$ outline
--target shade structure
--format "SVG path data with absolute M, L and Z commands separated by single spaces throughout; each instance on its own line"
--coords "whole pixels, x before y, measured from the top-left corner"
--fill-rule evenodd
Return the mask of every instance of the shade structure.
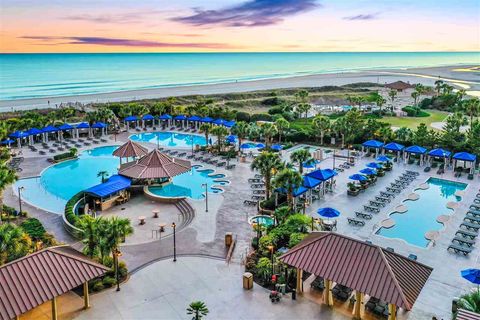
M 187 119 L 188 118 L 184 115 L 178 115 L 174 117 L 174 120 L 178 120 L 182 121 Z
M 35 135 L 42 134 L 43 132 L 43 131 L 37 128 L 32 128 L 27 131 L 28 135 Z
M 232 120 L 233 121 L 226 121 L 224 124 L 224 126 L 230 128 L 236 125 L 236 121 Z
M 204 117 L 199 121 L 206 123 L 210 123 L 214 121 L 214 119 L 210 117 Z
M 303 179 L 303 186 L 307 188 L 311 189 L 316 187 L 322 183 L 322 181 L 309 176 L 304 176 Z
M 467 269 L 461 271 L 461 276 L 465 279 L 469 281 L 474 284 L 480 285 L 480 269 Z
M 150 114 L 147 114 L 142 116 L 142 120 L 154 120 L 155 118 L 154 116 Z
M 135 116 L 131 115 L 133 116 L 128 116 L 124 118 L 124 121 L 129 122 L 136 121 L 139 119 L 137 118 L 139 117 Z
M 57 128 L 63 131 L 68 130 L 74 129 L 74 127 L 67 123 L 65 123 L 63 124 Z
M 172 116 L 168 114 L 164 114 L 158 117 L 160 118 L 158 119 L 163 120 L 168 120 L 172 119 Z
M 30 135 L 26 132 L 20 131 L 16 131 L 12 133 L 9 136 L 9 137 L 17 139 L 28 137 Z
M 315 168 L 315 167 L 317 163 L 317 161 L 313 159 L 309 160 L 308 160 L 302 163 L 303 168 L 309 168 L 307 169 Z
M 434 157 L 448 158 L 451 154 L 451 152 L 440 148 L 436 148 L 438 149 L 434 149 L 428 152 L 428 155 Z
M 382 162 L 390 162 L 391 160 L 392 159 L 384 155 L 382 155 L 378 157 L 377 156 L 376 160 Z
M 293 192 L 293 196 L 296 197 L 301 195 L 308 191 L 308 189 L 306 187 L 302 186 L 299 187 L 294 189 Z M 281 193 L 286 194 L 287 192 L 288 191 L 284 188 L 279 188 L 275 190 Z
M 240 148 L 243 149 L 247 149 L 252 148 L 252 145 L 251 145 L 247 143 L 242 143 L 244 144 L 241 144 Z
M 101 198 L 114 194 L 122 190 L 125 190 L 131 186 L 131 179 L 118 175 L 113 175 L 105 182 L 92 187 L 85 190 L 84 192 Z
M 133 141 L 130 140 L 115 150 L 112 154 L 115 156 L 122 158 L 126 158 L 135 157 L 135 158 L 144 156 L 148 153 L 148 149 Z
M 356 174 L 349 176 L 349 179 L 357 181 L 365 181 L 368 179 L 363 175 L 359 174 Z
M 279 151 L 283 149 L 283 146 L 282 146 L 278 144 L 275 144 L 271 146 L 271 149 L 277 151 Z
M 319 208 L 317 211 L 318 214 L 323 217 L 330 218 L 334 218 L 340 216 L 340 212 L 337 210 L 330 207 L 325 207 L 323 208 Z
M 322 169 L 318 169 L 307 174 L 307 176 L 314 178 L 323 182 L 324 181 L 326 181 L 336 175 L 336 172 L 333 170 Z
M 338 172 L 337 171 L 333 169 L 328 168 L 326 169 L 322 169 L 325 173 L 326 174 L 334 176 L 337 176 L 338 174 Z
M 375 162 L 371 162 L 366 165 L 368 168 L 379 169 L 383 168 L 383 166 L 382 165 Z
M 362 146 L 370 148 L 381 148 L 384 144 L 385 143 L 375 140 L 368 140 L 362 144 Z
M 108 127 L 106 126 L 108 125 L 102 122 L 97 122 L 93 124 L 92 127 L 92 128 L 101 129 Z
M 195 115 L 188 117 L 187 120 L 190 121 L 197 122 L 201 121 L 202 118 L 196 115 Z
M 219 118 L 221 119 L 217 119 L 213 121 L 213 124 L 218 125 L 225 125 L 225 124 L 227 121 L 223 119 Z
M 334 282 L 407 310 L 411 310 L 416 300 L 427 281 L 433 269 L 425 265 L 406 257 L 377 246 L 333 232 L 313 232 L 279 259 L 285 264 Z
M 385 145 L 384 145 L 383 149 L 394 152 L 398 152 L 402 151 L 405 147 L 402 145 L 395 142 L 391 142 Z
M 86 129 L 90 128 L 90 126 L 87 122 L 83 122 L 77 125 L 76 126 L 77 129 Z
M 404 151 L 408 153 L 419 154 L 423 154 L 425 153 L 427 149 L 423 147 L 415 145 L 413 146 L 411 146 L 404 149 Z
M 477 156 L 476 155 L 465 152 L 458 152 L 453 155 L 453 159 L 462 161 L 475 162 L 477 158 Z
M 374 169 L 370 168 L 367 168 L 360 170 L 360 173 L 368 175 L 374 175 L 378 172 Z
M 235 135 L 229 135 L 228 137 L 227 135 L 226 141 L 230 143 L 235 143 L 233 142 L 237 141 L 238 137 Z
M 49 133 L 54 132 L 58 132 L 60 129 L 54 126 L 50 125 L 45 127 L 41 130 L 44 132 Z
M 191 167 L 190 161 L 171 157 L 161 152 L 157 149 L 155 149 L 135 162 L 127 164 L 119 170 L 119 174 L 128 177 L 136 179 L 154 179 L 171 178 L 186 172 L 190 171 Z
M 0 144 L 5 145 L 9 145 L 15 142 L 14 140 L 10 139 L 6 139 L 2 141 L 1 140 Z
M 257 143 L 259 144 L 256 144 L 256 148 L 263 149 L 261 148 L 265 148 L 265 144 L 261 143 Z

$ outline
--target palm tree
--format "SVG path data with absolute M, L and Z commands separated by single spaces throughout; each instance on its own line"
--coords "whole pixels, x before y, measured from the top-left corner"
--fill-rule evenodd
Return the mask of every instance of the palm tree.
M 104 183 L 105 183 L 106 179 L 105 178 L 109 176 L 109 175 L 108 171 L 102 170 L 97 173 L 97 177 L 101 177 L 101 182 Z
M 209 144 L 209 138 L 210 130 L 212 129 L 212 125 L 208 123 L 203 123 L 200 127 L 199 129 L 204 133 L 207 145 Z
M 282 116 L 275 121 L 275 125 L 277 129 L 279 136 L 279 144 L 281 141 L 281 139 L 284 132 L 290 127 L 290 123 L 285 119 Z
M 271 180 L 273 175 L 284 166 L 278 154 L 272 152 L 264 151 L 258 156 L 254 159 L 251 165 L 251 170 L 258 170 L 263 177 L 265 183 L 266 199 L 269 199 L 270 195 L 271 185 Z
M 261 132 L 265 140 L 266 148 L 268 148 L 272 139 L 278 132 L 277 128 L 276 127 L 273 123 L 267 122 L 261 125 Z
M 441 80 L 436 80 L 434 84 L 435 84 L 435 89 L 437 93 L 437 95 L 440 95 L 440 90 L 441 92 L 444 82 Z
M 32 243 L 30 237 L 24 232 L 22 228 L 10 223 L 0 225 L 0 266 L 8 262 L 19 258 L 26 255 L 30 250 Z
M 114 113 L 111 109 L 106 107 L 101 107 L 97 112 L 97 117 L 98 115 L 97 121 L 101 121 L 105 123 L 111 123 L 116 117 Z
M 280 171 L 275 177 L 273 181 L 273 185 L 277 188 L 284 188 L 287 193 L 287 201 L 291 209 L 293 209 L 293 203 L 294 193 L 295 189 L 301 186 L 303 181 L 302 175 L 296 171 L 291 169 L 285 168 Z
M 324 116 L 318 115 L 313 119 L 312 125 L 313 124 L 314 129 L 319 131 L 320 133 L 320 144 L 323 145 L 324 137 L 327 132 L 331 129 L 331 123 L 330 119 Z
M 126 237 L 127 236 L 133 233 L 133 228 L 130 224 L 130 219 L 115 217 L 115 216 L 106 220 L 106 223 L 104 232 L 102 241 L 100 246 L 104 257 L 106 252 L 110 252 L 115 260 L 116 258 L 115 251 L 117 253 L 120 242 L 123 242 Z
M 240 121 L 236 123 L 236 125 L 232 128 L 232 132 L 238 136 L 238 146 L 239 150 L 241 149 L 240 147 L 243 142 L 244 139 L 248 136 L 249 132 L 249 125 L 247 122 L 243 121 Z
M 379 94 L 376 98 L 375 102 L 378 107 L 379 107 L 380 111 L 381 112 L 382 112 L 382 108 L 385 103 L 386 103 L 386 99 L 380 95 Z
M 311 105 L 308 102 L 308 98 L 309 92 L 306 90 L 301 90 L 295 93 L 295 97 L 297 101 L 297 109 L 299 113 L 301 113 L 305 112 L 305 119 L 308 115 L 308 111 L 311 109 Z
M 391 101 L 392 106 L 391 108 L 393 112 L 393 104 L 396 97 L 398 93 L 396 90 L 390 90 L 388 93 L 388 95 Z
M 211 133 L 217 137 L 217 142 L 219 153 L 222 149 L 223 141 L 225 137 L 228 133 L 228 131 L 225 127 L 221 126 L 215 126 L 212 130 L 211 128 Z
M 458 306 L 463 309 L 476 313 L 480 313 L 480 290 L 476 289 L 478 290 L 472 290 L 472 292 L 468 294 L 462 295 L 458 301 Z
M 420 95 L 421 94 L 417 91 L 413 91 L 411 94 L 411 96 L 414 100 L 414 106 L 417 106 L 417 100 Z
M 480 99 L 476 98 L 472 98 L 472 99 L 465 100 L 463 104 L 465 112 L 469 115 L 470 119 L 470 125 L 472 125 L 474 117 L 479 115 L 480 113 Z
M 209 311 L 205 303 L 201 301 L 195 301 L 191 303 L 187 309 L 187 314 L 189 315 L 193 315 L 192 320 L 200 320 L 209 313 Z
M 304 149 L 299 149 L 290 154 L 290 158 L 292 162 L 300 164 L 299 165 L 299 171 L 302 175 L 303 173 L 303 166 L 305 162 L 313 160 L 310 153 L 308 149 L 302 148 Z
M 285 220 L 292 212 L 288 206 L 284 206 L 277 208 L 274 212 L 274 216 L 276 220 L 277 224 L 282 224 Z
M 95 257 L 99 254 L 100 244 L 100 238 L 103 236 L 99 233 L 100 227 L 104 220 L 103 218 L 94 218 L 89 215 L 84 215 L 77 221 L 77 227 L 83 231 L 82 236 L 83 237 L 82 242 L 85 246 L 83 249 L 83 253 L 91 258 Z
M 9 168 L 7 166 L 5 163 L 0 163 L 0 209 L 3 205 L 3 192 L 7 187 L 9 185 L 15 182 L 18 178 L 15 172 Z M 0 221 L 1 219 L 1 213 L 0 215 Z
M 335 121 L 333 126 L 333 130 L 342 137 L 342 142 L 341 147 L 343 148 L 345 145 L 345 139 L 348 129 L 348 124 L 345 117 L 341 117 Z
M 401 127 L 395 131 L 395 135 L 398 140 L 402 142 L 410 141 L 412 138 L 413 134 L 412 130 L 406 127 Z

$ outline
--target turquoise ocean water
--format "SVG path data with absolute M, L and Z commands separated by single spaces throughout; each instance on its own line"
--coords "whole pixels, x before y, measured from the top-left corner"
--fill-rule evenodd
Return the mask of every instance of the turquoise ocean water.
M 242 81 L 324 73 L 373 69 L 420 67 L 480 63 L 479 52 L 423 52 L 421 53 L 118 53 L 96 54 L 0 54 L 0 100 L 8 100 L 101 93 L 173 86 Z

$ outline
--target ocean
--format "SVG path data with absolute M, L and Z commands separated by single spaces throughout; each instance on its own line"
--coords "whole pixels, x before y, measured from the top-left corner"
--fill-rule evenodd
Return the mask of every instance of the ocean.
M 479 52 L 403 52 L 401 53 L 148 53 L 62 54 L 0 54 L 0 100 L 13 100 L 101 93 L 154 88 L 265 79 L 304 75 L 378 69 L 425 67 L 448 65 L 479 64 Z

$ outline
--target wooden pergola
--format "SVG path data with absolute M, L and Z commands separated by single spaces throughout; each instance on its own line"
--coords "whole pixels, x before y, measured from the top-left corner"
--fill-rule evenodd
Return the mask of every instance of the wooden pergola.
M 6 264 L 0 267 L 0 319 L 4 320 L 17 319 L 26 312 L 37 307 L 46 302 L 51 301 L 52 319 L 57 320 L 58 314 L 57 297 L 73 289 L 83 285 L 84 308 L 89 308 L 90 304 L 89 297 L 88 281 L 104 275 L 110 269 L 95 262 L 76 250 L 69 246 L 58 246 L 45 249 L 26 256 Z
M 284 263 L 297 269 L 297 281 L 296 288 L 298 293 L 303 292 L 302 273 L 305 271 L 323 278 L 325 283 L 324 298 L 324 303 L 329 306 L 333 305 L 332 289 L 334 283 L 342 285 L 355 290 L 355 303 L 353 311 L 354 318 L 361 319 L 364 305 L 363 300 L 365 295 L 379 299 L 388 303 L 389 320 L 396 319 L 397 308 L 402 308 L 408 311 L 411 310 L 417 298 L 430 275 L 433 269 L 427 266 L 403 256 L 392 252 L 378 246 L 332 232 L 314 232 L 280 258 Z

